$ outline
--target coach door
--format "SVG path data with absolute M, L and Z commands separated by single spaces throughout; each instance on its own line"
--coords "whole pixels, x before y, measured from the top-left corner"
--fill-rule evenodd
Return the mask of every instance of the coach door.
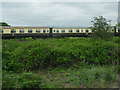
M 50 28 L 50 33 L 52 33 L 52 28 Z

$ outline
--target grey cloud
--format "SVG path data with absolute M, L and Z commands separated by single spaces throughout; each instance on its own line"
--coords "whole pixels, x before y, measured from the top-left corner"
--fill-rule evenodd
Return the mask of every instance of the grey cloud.
M 35 3 L 23 2 L 4 2 L 2 6 L 2 17 L 3 21 L 4 21 L 10 24 L 11 25 L 18 26 L 22 25 L 21 26 L 40 26 L 44 25 L 42 26 L 89 26 L 91 25 L 91 21 L 93 17 L 98 16 L 101 14 L 107 18 L 107 19 L 111 19 L 113 25 L 116 24 L 117 20 L 117 3 L 105 3 L 105 2 L 100 3 L 84 2 L 86 3 L 80 2 L 69 3 L 71 2 L 64 3 L 60 2 L 59 3 L 53 2 L 45 2 L 40 3 L 34 2 Z

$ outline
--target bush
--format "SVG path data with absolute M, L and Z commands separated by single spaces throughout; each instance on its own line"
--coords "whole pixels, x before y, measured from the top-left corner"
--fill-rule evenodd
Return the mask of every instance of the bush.
M 116 43 L 110 41 L 108 42 L 105 41 L 100 39 L 96 41 L 91 41 L 90 38 L 73 38 L 67 39 L 69 38 L 58 39 L 50 38 L 52 39 L 38 40 L 27 41 L 23 43 L 21 43 L 23 44 L 18 46 L 20 47 L 15 47 L 12 52 L 9 48 L 7 52 L 4 48 L 3 54 L 4 53 L 8 53 L 7 57 L 3 56 L 3 69 L 7 70 L 8 71 L 12 70 L 16 72 L 20 72 L 24 70 L 35 70 L 52 66 L 57 67 L 55 66 L 63 65 L 70 66 L 75 63 L 82 62 L 89 64 L 97 64 L 95 65 L 102 64 L 100 65 L 108 64 L 112 64 L 110 63 L 114 60 L 117 64 L 118 62 L 118 52 L 116 52 L 118 48 L 117 49 L 117 44 L 114 44 Z M 3 47 L 5 47 L 4 45 Z
M 17 87 L 20 88 L 40 88 L 41 86 L 41 79 L 42 81 L 41 77 L 35 74 L 31 73 L 25 73 L 18 79 L 17 84 L 18 84 Z
M 13 73 L 3 72 L 3 76 L 2 85 L 3 88 L 41 88 L 45 86 L 43 85 L 41 85 L 41 80 L 43 79 L 39 76 L 31 72 L 26 72 L 21 74 Z
M 120 43 L 120 37 L 114 37 L 113 41 L 116 43 Z
M 3 71 L 2 74 L 2 88 L 15 88 L 15 87 L 18 77 L 17 77 L 13 74 L 10 75 L 10 74 L 5 71 Z
M 17 63 L 16 65 L 17 61 L 16 62 L 12 62 L 11 56 L 12 58 L 13 52 L 14 50 L 22 45 L 22 43 L 20 42 L 17 41 L 19 40 L 15 40 L 12 39 L 8 40 L 3 40 L 2 45 L 2 63 L 3 69 L 6 69 L 11 70 L 11 67 L 13 71 L 14 67 L 14 66 L 19 67 L 20 67 L 19 62 L 17 66 Z M 16 69 L 16 68 L 15 67 L 15 69 Z

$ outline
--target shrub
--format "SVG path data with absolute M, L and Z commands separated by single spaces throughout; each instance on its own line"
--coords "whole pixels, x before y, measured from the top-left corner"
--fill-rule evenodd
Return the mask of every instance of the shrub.
M 116 43 L 120 43 L 120 37 L 114 37 L 113 41 Z
M 13 73 L 3 72 L 3 76 L 2 85 L 3 88 L 40 88 L 45 87 L 45 86 L 41 84 L 41 82 L 42 78 L 36 74 L 35 74 L 31 72 L 25 72 L 21 74 Z
M 17 82 L 17 87 L 20 88 L 40 88 L 41 84 L 41 79 L 42 81 L 41 77 L 35 74 L 31 73 L 25 73 L 21 76 L 20 76 Z
M 3 71 L 2 74 L 2 88 L 15 88 L 16 83 L 18 78 L 16 75 L 8 73 L 5 71 Z
M 114 62 L 118 63 L 118 56 L 117 47 L 119 47 L 115 43 L 110 41 L 108 42 L 105 41 L 100 39 L 96 41 L 92 41 L 88 38 L 68 39 L 69 38 L 57 39 L 51 38 L 53 39 L 37 40 L 27 41 L 18 47 L 18 46 L 12 50 L 8 49 L 8 51 L 4 48 L 3 54 L 8 54 L 9 55 L 3 56 L 3 69 L 8 70 L 6 71 L 12 70 L 17 72 L 20 71 L 20 72 L 24 70 L 35 70 L 43 68 L 46 68 L 50 66 L 54 66 L 55 67 L 61 65 L 71 66 L 71 64 L 74 64 L 79 62 L 83 62 L 89 64 L 96 64 L 96 65 L 100 64 L 102 65 L 107 64 L 111 64 L 112 61 L 116 61 Z

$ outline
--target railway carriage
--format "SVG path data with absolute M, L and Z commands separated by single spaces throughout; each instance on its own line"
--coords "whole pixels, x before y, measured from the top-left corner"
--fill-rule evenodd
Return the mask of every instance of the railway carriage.
M 19 38 L 20 37 L 40 37 L 45 36 L 50 33 L 50 27 L 1 27 L 1 29 L 0 30 L 3 38 L 17 37 Z
M 54 36 L 86 36 L 91 33 L 92 33 L 92 30 L 90 28 L 86 27 L 53 27 L 52 30 L 53 28 L 52 33 Z
M 92 33 L 95 32 L 89 27 L 51 27 L 47 26 L 49 27 L 0 27 L 0 31 L 2 35 L 2 38 L 8 38 L 17 37 L 15 38 L 19 37 L 17 38 L 22 37 L 52 37 L 50 36 L 54 37 L 61 36 L 59 37 L 64 36 L 87 36 Z M 112 27 L 111 27 L 109 31 L 110 32 L 114 34 L 114 33 L 118 34 L 119 31 L 117 27 L 116 29 Z

